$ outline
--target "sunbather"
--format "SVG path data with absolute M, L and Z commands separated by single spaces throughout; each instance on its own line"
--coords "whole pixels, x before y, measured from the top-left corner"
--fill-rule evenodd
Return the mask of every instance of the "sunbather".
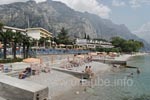
M 88 73 L 88 66 L 86 66 L 85 69 L 85 73 Z
M 31 71 L 32 71 L 30 67 L 27 67 L 24 71 L 19 74 L 19 79 L 23 79 L 27 77 L 31 76 Z

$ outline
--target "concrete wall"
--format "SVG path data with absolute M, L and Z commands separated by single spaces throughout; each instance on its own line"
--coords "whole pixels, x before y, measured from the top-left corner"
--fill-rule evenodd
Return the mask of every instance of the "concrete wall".
M 1 97 L 7 100 L 48 100 L 45 98 L 48 98 L 48 87 L 44 86 L 34 83 L 22 80 L 21 80 L 7 76 L 3 75 L 0 75 L 0 97 Z

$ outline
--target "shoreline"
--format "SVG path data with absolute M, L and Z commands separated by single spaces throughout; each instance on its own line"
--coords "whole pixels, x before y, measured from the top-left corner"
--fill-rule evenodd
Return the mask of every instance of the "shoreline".
M 28 78 L 25 79 L 25 80 L 34 82 L 42 85 L 50 87 L 49 88 L 49 99 L 56 100 L 69 100 L 73 97 L 77 97 L 75 96 L 79 94 L 75 92 L 83 93 L 81 94 L 87 96 L 89 94 L 84 91 L 85 87 L 80 85 L 80 78 L 78 78 L 70 74 L 65 73 L 57 71 L 52 70 L 52 72 L 50 73 L 41 73 L 40 75 L 32 76 Z M 84 71 L 86 65 L 91 66 L 93 70 L 96 75 L 103 75 L 103 73 L 105 73 L 110 70 L 111 66 L 110 66 L 107 64 L 102 63 L 98 62 L 90 62 L 92 63 L 87 63 L 81 66 L 74 69 L 74 70 L 79 71 Z M 128 61 L 131 57 L 144 55 L 146 54 L 137 53 L 139 54 L 134 54 L 132 55 L 128 54 L 124 54 L 119 57 L 116 57 L 115 60 L 117 59 L 122 60 Z M 67 94 L 72 93 L 69 95 Z M 82 98 L 82 97 L 83 96 L 79 97 Z M 73 86 L 72 84 L 73 81 Z M 59 60 L 58 61 L 59 63 Z
M 75 86 L 77 87 L 73 87 L 69 90 L 64 92 L 63 94 L 55 96 L 52 100 L 69 100 L 73 99 L 74 100 L 73 98 L 80 98 L 78 99 L 83 100 L 87 97 L 89 96 L 87 95 L 91 95 L 86 91 L 84 90 L 90 88 L 86 86 L 87 87 L 83 86 Z M 146 54 L 141 53 L 143 54 L 139 53 L 141 54 L 136 54 L 132 55 L 128 54 L 125 54 L 115 59 L 119 60 L 117 59 L 122 60 L 128 61 L 130 58 L 137 56 L 141 56 Z M 100 71 L 97 73 L 95 74 L 102 75 L 103 75 L 103 72 L 101 71 Z M 108 64 L 101 63 L 103 64 L 110 67 Z M 109 71 L 109 69 L 108 69 L 104 71 L 105 72 Z M 92 92 L 92 89 L 91 90 Z

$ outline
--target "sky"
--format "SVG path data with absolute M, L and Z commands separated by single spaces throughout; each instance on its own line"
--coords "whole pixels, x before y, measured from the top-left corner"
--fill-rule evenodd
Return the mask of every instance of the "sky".
M 150 15 L 149 11 L 150 7 L 150 0 L 52 0 L 55 1 L 59 1 L 64 3 L 73 9 L 77 11 L 83 12 L 87 11 L 87 12 L 95 14 L 105 19 L 111 19 L 114 23 L 119 24 L 124 24 L 132 31 L 138 30 L 142 25 L 150 22 Z M 0 0 L 0 4 L 6 4 L 14 2 L 23 2 L 28 0 Z M 36 0 L 34 1 L 41 2 L 46 0 Z

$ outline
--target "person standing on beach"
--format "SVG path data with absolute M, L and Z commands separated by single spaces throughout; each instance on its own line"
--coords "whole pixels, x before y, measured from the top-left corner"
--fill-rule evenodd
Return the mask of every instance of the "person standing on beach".
M 91 66 L 89 66 L 88 71 L 88 75 L 89 73 L 90 77 L 94 77 L 94 74 L 91 68 Z
M 88 73 L 88 66 L 86 66 L 85 69 L 85 73 Z

